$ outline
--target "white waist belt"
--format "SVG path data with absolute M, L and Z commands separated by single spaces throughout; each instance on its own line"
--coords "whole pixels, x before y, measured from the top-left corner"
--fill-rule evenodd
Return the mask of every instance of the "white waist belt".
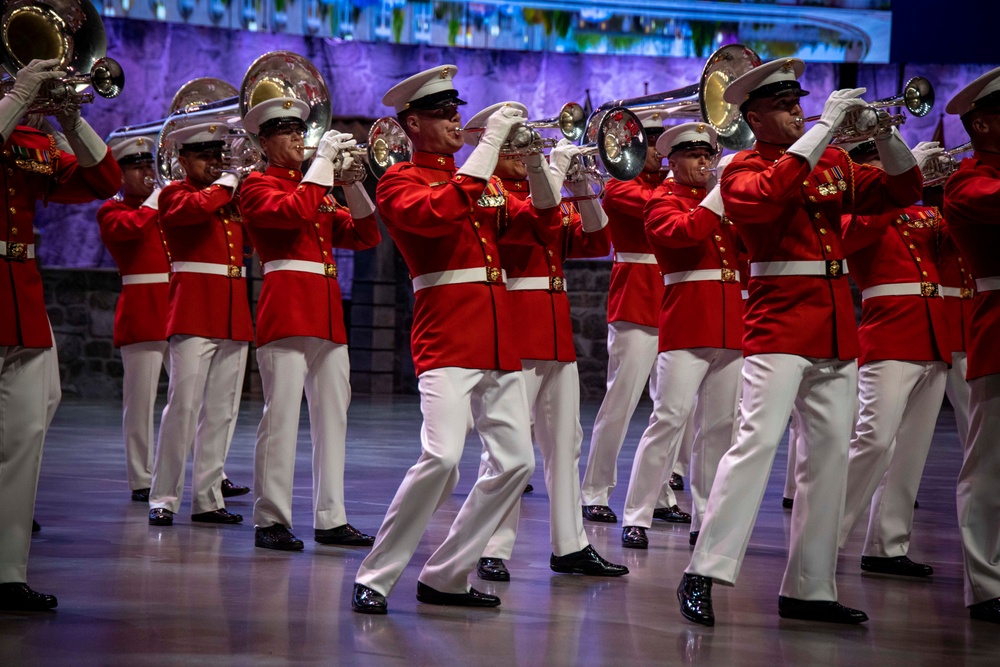
M 468 283 L 494 283 L 499 284 L 504 282 L 506 278 L 505 273 L 493 267 L 475 267 L 465 269 L 449 270 L 424 274 L 413 278 L 412 281 L 414 293 L 427 288 L 448 285 Z
M 996 291 L 1000 289 L 1000 276 L 996 276 L 990 277 L 976 279 L 976 288 L 978 292 Z
M 263 264 L 263 270 L 264 276 L 275 271 L 294 271 L 336 278 L 338 274 L 337 265 L 333 263 L 327 263 L 289 259 L 283 259 L 270 261 Z
M 650 264 L 655 265 L 657 262 L 654 254 L 649 253 L 640 253 L 616 252 L 614 255 L 614 261 L 622 263 Z
M 794 276 L 792 275 L 837 277 L 848 274 L 847 260 L 815 260 L 813 261 L 791 261 L 755 262 L 750 264 L 751 277 Z
M 564 291 L 566 287 L 564 278 L 560 276 L 539 276 L 535 277 L 519 277 L 505 278 L 507 291 L 537 290 L 544 291 Z
M 169 283 L 169 273 L 149 273 L 147 274 L 131 274 L 122 276 L 122 286 L 144 284 Z
M 740 272 L 735 270 L 726 268 L 721 268 L 717 269 L 705 269 L 671 273 L 663 275 L 663 282 L 665 286 L 686 282 L 710 281 L 731 282 L 739 282 L 740 278 Z
M 245 267 L 242 266 L 190 261 L 178 261 L 172 263 L 171 271 L 175 273 L 185 272 L 224 276 L 232 278 L 245 277 L 246 272 Z
M 867 300 L 872 298 L 890 296 L 911 296 L 934 297 L 942 296 L 940 288 L 938 284 L 927 282 L 913 282 L 911 283 L 896 283 L 877 285 L 867 288 L 861 292 L 862 300 Z
M 0 241 L 0 256 L 13 260 L 34 259 L 35 255 L 35 248 L 33 243 L 26 244 L 22 243 Z
M 952 297 L 956 298 L 969 299 L 973 298 L 974 294 L 973 290 L 970 288 L 965 288 L 940 286 L 941 295 L 944 297 Z

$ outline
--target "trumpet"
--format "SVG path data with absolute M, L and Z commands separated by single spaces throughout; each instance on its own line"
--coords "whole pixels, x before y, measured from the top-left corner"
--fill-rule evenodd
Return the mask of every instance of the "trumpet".
M 836 144 L 863 141 L 888 134 L 894 128 L 905 123 L 906 117 L 901 113 L 892 115 L 885 109 L 903 105 L 914 117 L 924 117 L 933 109 L 934 99 L 933 85 L 924 77 L 917 76 L 910 79 L 906 84 L 903 91 L 895 96 L 874 101 L 865 105 L 849 109 L 840 125 L 835 132 L 831 143 Z M 800 123 L 811 122 L 821 119 L 820 115 L 797 119 Z
M 923 177 L 923 187 L 929 187 L 943 185 L 958 168 L 960 163 L 954 156 L 972 150 L 971 141 L 933 156 L 920 166 Z
M 352 164 L 346 171 L 341 169 L 340 164 L 335 164 L 334 185 L 342 185 L 364 181 L 367 177 L 369 171 L 377 180 L 396 162 L 409 161 L 412 154 L 412 145 L 404 130 L 393 117 L 386 116 L 375 121 L 369 131 L 367 143 L 359 144 L 347 151 L 353 158 Z
M 106 56 L 106 38 L 101 18 L 93 4 L 86 0 L 65 0 L 57 4 L 25 0 L 7 3 L 0 20 L 0 40 L 2 44 L 1 65 L 13 77 L 34 59 L 58 59 L 60 69 L 65 69 L 68 75 L 45 82 L 25 114 L 53 115 L 67 108 L 93 102 L 94 93 L 83 91 L 90 86 L 102 97 L 115 98 L 123 91 L 125 80 L 123 70 L 118 62 Z M 15 80 L 0 81 L 0 91 L 5 95 L 14 87 Z
M 574 157 L 567 172 L 566 182 L 571 183 L 587 182 L 591 187 L 591 194 L 580 196 L 565 197 L 563 201 L 575 201 L 600 197 L 603 193 L 605 183 L 610 178 L 625 181 L 633 179 L 641 173 L 647 154 L 647 140 L 640 121 L 629 109 L 619 107 L 608 110 L 599 123 L 595 142 L 581 146 L 579 155 Z
M 558 140 L 543 137 L 537 130 L 544 129 L 558 129 L 564 138 L 575 143 L 583 137 L 585 126 L 585 114 L 582 106 L 575 102 L 570 102 L 563 105 L 558 115 L 547 119 L 531 120 L 520 123 L 513 128 L 500 150 L 500 158 L 520 157 L 541 153 L 555 146 Z M 484 127 L 464 127 L 463 132 L 471 134 L 479 134 L 485 131 Z

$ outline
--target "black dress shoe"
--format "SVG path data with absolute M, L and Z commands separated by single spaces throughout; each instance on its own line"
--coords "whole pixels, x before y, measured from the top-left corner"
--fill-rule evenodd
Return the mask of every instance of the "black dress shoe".
M 364 546 L 369 547 L 373 545 L 375 541 L 375 537 L 363 533 L 358 530 L 349 524 L 345 524 L 341 526 L 329 529 L 314 529 L 314 540 L 320 544 L 347 546 Z
M 172 522 L 173 512 L 164 508 L 152 508 L 149 513 L 149 524 L 159 526 L 171 526 Z
M 145 488 L 141 489 L 131 490 L 131 500 L 138 502 L 148 502 L 149 498 L 150 490 L 149 488 Z
M 387 613 L 387 604 L 385 596 L 372 589 L 355 582 L 354 586 L 352 600 L 352 608 L 356 613 L 383 615 Z
M 669 488 L 675 491 L 684 490 L 684 484 L 683 477 L 676 473 L 671 473 L 668 483 Z
M 502 559 L 484 557 L 479 559 L 477 566 L 477 574 L 480 579 L 492 581 L 510 581 L 510 574 Z
M 677 505 L 665 508 L 655 508 L 653 514 L 653 518 L 672 523 L 690 524 L 692 520 L 691 515 L 685 512 L 681 511 Z
M 700 531 L 691 531 L 689 535 L 689 545 L 695 546 L 697 541 L 698 537 Z
M 221 485 L 221 493 L 223 498 L 227 498 L 244 495 L 250 492 L 250 488 L 245 486 L 241 486 L 233 483 L 229 478 L 223 478 Z
M 243 515 L 228 512 L 224 507 L 216 510 L 191 515 L 191 520 L 197 522 L 219 524 L 237 524 L 243 521 Z
M 40 532 L 41 528 L 40 524 L 37 521 L 33 519 L 32 522 L 32 533 L 35 533 Z
M 611 563 L 600 556 L 592 546 L 589 545 L 582 550 L 561 556 L 550 555 L 550 569 L 558 573 L 564 573 L 612 577 L 626 575 L 629 571 L 627 567 Z
M 846 607 L 835 601 L 811 601 L 779 596 L 779 616 L 784 618 L 846 624 L 858 624 L 868 621 L 867 615 L 862 611 Z
M 623 528 L 621 540 L 623 547 L 635 549 L 648 549 L 648 540 L 645 528 L 637 526 L 627 526 Z
M 609 506 L 596 505 L 582 506 L 582 514 L 584 519 L 594 522 L 613 523 L 617 523 L 618 518 Z
M 680 612 L 686 619 L 699 624 L 709 626 L 714 626 L 714 615 L 711 597 L 712 579 L 704 576 L 685 573 L 677 589 L 677 596 L 680 603 Z
M 532 484 L 528 483 L 525 487 L 522 493 L 524 494 L 531 493 L 532 493 L 534 489 Z
M 783 497 L 782 502 L 782 507 L 785 509 L 793 509 L 793 498 Z
M 430 587 L 418 581 L 416 598 L 421 602 L 437 605 L 472 607 L 495 607 L 500 606 L 501 602 L 499 597 L 479 592 L 471 587 L 468 593 L 444 593 Z
M 257 527 L 255 530 L 255 547 L 288 551 L 298 551 L 303 550 L 304 546 L 303 542 L 295 537 L 283 524 L 278 523 L 265 527 Z
M 970 616 L 973 619 L 986 621 L 994 623 L 1000 623 L 1000 598 L 996 598 L 969 606 Z
M 7 611 L 43 611 L 55 608 L 57 604 L 56 596 L 39 593 L 33 590 L 25 583 L 16 582 L 0 584 L 0 610 Z
M 906 556 L 892 557 L 875 557 L 861 556 L 861 569 L 865 571 L 879 573 L 913 577 L 928 577 L 933 575 L 933 568 L 927 565 L 914 562 Z

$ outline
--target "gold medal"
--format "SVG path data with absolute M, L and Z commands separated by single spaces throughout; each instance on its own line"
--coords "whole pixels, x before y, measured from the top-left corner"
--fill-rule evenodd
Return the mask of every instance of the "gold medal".
M 847 183 L 842 179 L 840 179 L 837 185 L 841 192 L 842 191 L 846 191 L 847 187 Z

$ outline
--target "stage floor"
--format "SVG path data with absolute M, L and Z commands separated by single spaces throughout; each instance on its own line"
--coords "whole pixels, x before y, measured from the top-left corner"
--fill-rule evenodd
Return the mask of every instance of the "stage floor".
M 781 507 L 786 447 L 780 447 L 737 588 L 715 586 L 716 627 L 707 629 L 682 619 L 674 592 L 689 558 L 688 527 L 654 522 L 648 551 L 621 549 L 621 525 L 585 524 L 593 545 L 603 556 L 629 566 L 632 574 L 616 580 L 554 574 L 549 570 L 548 505 L 539 459 L 532 481 L 536 491 L 524 496 L 518 545 L 509 563 L 511 583 L 472 582 L 476 588 L 501 596 L 501 608 L 482 610 L 428 606 L 415 601 L 416 579 L 422 564 L 444 536 L 478 471 L 479 441 L 469 440 L 456 493 L 435 515 L 417 553 L 391 596 L 388 616 L 371 617 L 351 612 L 352 581 L 366 550 L 318 545 L 312 541 L 310 449 L 304 409 L 296 470 L 295 533 L 307 543 L 304 553 L 284 553 L 254 548 L 250 495 L 229 499 L 228 508 L 245 516 L 244 525 L 216 527 L 190 523 L 190 488 L 173 527 L 149 527 L 147 504 L 130 502 L 120 435 L 120 406 L 114 402 L 63 402 L 46 443 L 36 509 L 43 530 L 33 537 L 28 573 L 32 587 L 58 596 L 59 608 L 51 613 L 0 614 L 0 665 L 271 665 L 275 664 L 528 665 L 708 664 L 712 665 L 907 664 L 998 664 L 1000 627 L 970 620 L 962 600 L 962 566 L 953 492 L 961 458 L 951 410 L 942 411 L 920 492 L 911 556 L 936 568 L 932 579 L 914 581 L 861 573 L 859 565 L 863 526 L 857 529 L 837 568 L 840 601 L 866 611 L 872 620 L 858 627 L 781 620 L 777 614 L 777 595 L 785 559 L 790 513 Z M 420 417 L 417 397 L 355 397 L 349 416 L 346 493 L 349 522 L 374 535 L 404 473 L 418 456 Z M 253 447 L 261 403 L 244 403 L 226 470 L 235 482 L 251 485 Z M 651 405 L 642 402 L 619 460 L 619 484 L 610 503 L 620 515 L 634 451 Z M 597 404 L 584 404 L 584 462 Z M 689 491 L 679 492 L 682 509 L 690 509 Z

